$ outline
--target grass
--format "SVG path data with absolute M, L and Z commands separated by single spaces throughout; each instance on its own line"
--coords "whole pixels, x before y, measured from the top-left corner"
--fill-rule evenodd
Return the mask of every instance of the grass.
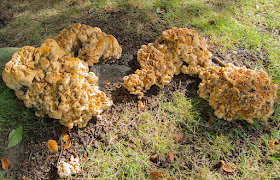
M 96 148 L 87 147 L 89 157 L 82 162 L 83 172 L 83 177 L 87 179 L 95 178 L 100 179 L 149 179 L 153 177 L 152 172 L 158 172 L 159 176 L 171 179 L 279 179 L 280 155 L 280 130 L 280 105 L 279 98 L 275 101 L 274 112 L 267 124 L 257 121 L 253 124 L 248 124 L 242 121 L 228 122 L 214 118 L 211 109 L 206 102 L 200 99 L 186 97 L 184 91 L 176 91 L 169 94 L 162 94 L 156 97 L 152 103 L 155 107 L 150 109 L 146 106 L 146 112 L 138 111 L 134 104 L 128 104 L 122 111 L 118 121 L 122 123 L 107 132 L 105 138 L 107 143 L 99 143 Z M 125 1 L 117 0 L 113 1 L 105 0 L 68 0 L 60 2 L 49 0 L 43 2 L 27 0 L 22 1 L 12 0 L 4 0 L 0 7 L 9 7 L 12 12 L 12 20 L 4 27 L 0 29 L 0 47 L 10 46 L 19 47 L 26 45 L 39 46 L 46 38 L 52 38 L 62 29 L 75 22 L 86 22 L 91 16 L 98 16 L 102 22 L 110 17 L 109 12 L 125 12 L 124 22 L 120 22 L 127 33 L 133 32 L 138 36 L 148 34 L 155 39 L 160 34 L 145 31 L 147 24 L 158 30 L 164 30 L 174 26 L 191 28 L 197 30 L 202 36 L 206 37 L 211 47 L 216 47 L 218 51 L 225 53 L 235 50 L 245 49 L 254 54 L 265 56 L 265 63 L 259 58 L 258 68 L 265 68 L 275 83 L 280 84 L 279 50 L 280 44 L 279 36 L 280 20 L 279 1 L 249 0 L 232 1 L 228 0 L 216 1 L 200 0 L 196 1 L 170 0 L 166 1 L 154 0 L 131 0 Z M 23 125 L 25 131 L 33 131 L 42 128 L 48 128 L 44 122 L 44 118 L 35 118 L 33 109 L 26 109 L 21 101 L 16 99 L 13 91 L 6 87 L 2 80 L 0 80 L 0 133 L 6 134 L 18 126 Z M 227 173 L 215 167 L 220 159 L 235 166 L 235 172 Z M 150 157 L 156 154 L 160 157 L 155 162 L 151 162 Z M 174 162 L 170 162 L 169 152 L 174 155 Z M 0 171 L 0 178 L 4 177 L 4 171 Z M 0 144 L 5 144 L 6 139 L 1 139 Z M 175 141 L 180 135 L 184 140 Z M 207 123 L 204 113 L 210 118 Z M 111 120 L 109 116 L 104 123 Z M 1 61 L 1 69 L 4 63 Z

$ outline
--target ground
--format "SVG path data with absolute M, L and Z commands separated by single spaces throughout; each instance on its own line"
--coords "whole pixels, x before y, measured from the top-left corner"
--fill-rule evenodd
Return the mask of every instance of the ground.
M 0 135 L 1 143 L 0 149 L 1 155 L 5 156 L 10 160 L 11 165 L 5 175 L 6 178 L 25 179 L 58 179 L 56 165 L 59 160 L 64 157 L 68 158 L 72 155 L 79 156 L 82 161 L 89 161 L 89 147 L 96 149 L 111 150 L 114 140 L 108 138 L 118 129 L 120 134 L 114 134 L 118 137 L 117 141 L 122 141 L 125 146 L 134 146 L 132 137 L 124 132 L 138 128 L 139 125 L 137 121 L 122 121 L 120 120 L 123 115 L 128 112 L 132 112 L 133 120 L 146 111 L 157 110 L 159 106 L 156 102 L 162 101 L 167 102 L 171 100 L 167 97 L 170 97 L 177 91 L 181 92 L 188 98 L 199 99 L 196 93 L 200 79 L 194 76 L 180 75 L 174 77 L 171 83 L 167 85 L 162 89 L 153 86 L 145 95 L 143 99 L 145 106 L 142 110 L 138 108 L 138 99 L 127 91 L 122 86 L 122 77 L 134 72 L 139 66 L 136 59 L 137 50 L 143 45 L 152 42 L 165 30 L 172 27 L 161 26 L 161 28 L 155 27 L 148 22 L 143 21 L 142 32 L 150 32 L 140 34 L 135 30 L 128 30 L 122 25 L 128 15 L 126 12 L 119 11 L 107 12 L 105 17 L 100 18 L 100 14 L 85 11 L 88 15 L 81 18 L 74 17 L 69 21 L 100 27 L 103 31 L 116 37 L 123 50 L 121 59 L 111 62 L 101 62 L 90 69 L 100 77 L 99 81 L 100 89 L 113 99 L 114 105 L 105 111 L 100 118 L 93 118 L 89 123 L 87 127 L 81 129 L 75 128 L 68 132 L 71 140 L 71 146 L 66 149 L 63 148 L 62 133 L 66 130 L 56 120 L 48 118 L 44 118 L 42 128 L 37 131 L 24 131 L 24 138 L 17 146 L 10 148 L 5 148 L 9 131 L 6 131 Z M 202 117 L 197 125 L 195 133 L 203 137 L 203 132 L 208 132 L 211 136 L 220 135 L 224 136 L 238 129 L 242 132 L 246 132 L 246 137 L 252 137 L 249 142 L 261 137 L 264 133 L 269 136 L 274 133 L 275 121 L 270 121 L 266 124 L 251 125 L 243 121 L 225 122 L 221 120 L 213 123 L 213 114 L 207 103 L 202 101 L 200 104 L 198 111 Z M 241 47 L 235 50 L 224 50 L 217 44 L 209 43 L 209 49 L 213 54 L 213 56 L 218 58 L 225 63 L 231 62 L 239 66 L 246 66 L 253 69 L 260 61 L 265 67 L 268 63 L 264 56 Z M 199 143 L 199 137 L 190 134 L 177 142 L 180 148 L 187 146 L 191 148 L 180 155 L 179 151 L 174 152 L 176 163 L 180 159 L 184 160 L 182 167 L 191 171 L 198 171 L 199 165 L 204 164 L 204 161 L 198 162 L 198 167 L 192 164 L 193 158 L 207 159 L 211 158 L 211 153 L 193 148 L 190 144 Z M 230 154 L 226 157 L 233 162 L 236 157 L 243 155 L 243 151 L 250 150 L 248 147 L 244 146 L 245 141 L 239 138 L 243 135 L 237 135 L 238 139 L 231 139 L 231 143 L 240 148 L 233 148 Z M 158 169 L 172 169 L 171 157 L 162 155 L 158 158 L 150 159 L 152 166 Z M 55 152 L 50 152 L 47 146 L 47 142 L 50 138 L 57 141 L 61 147 Z M 0 14 L 0 28 L 6 26 L 12 18 L 8 11 L 6 14 Z M 174 136 L 174 139 L 178 133 L 189 131 L 184 123 L 178 123 L 174 131 L 176 134 L 167 136 Z M 143 138 L 142 148 L 148 156 L 152 156 L 156 152 L 149 152 L 149 143 L 145 143 Z M 266 144 L 260 142 L 259 146 L 261 147 L 260 153 L 267 154 Z M 7 46 L 12 46 L 17 47 L 16 43 L 7 44 L 2 37 L 0 40 L 2 47 Z M 84 173 L 88 169 L 84 168 L 82 173 L 74 177 L 80 179 L 84 178 Z M 218 171 L 213 164 L 212 171 Z M 92 176 L 98 178 L 99 174 L 97 173 Z M 222 176 L 225 178 L 228 176 L 225 172 Z M 269 161 L 269 159 L 261 159 L 264 161 Z M 190 157 L 193 153 L 196 157 Z M 157 116 L 157 113 L 151 115 Z M 187 178 L 182 175 L 181 178 Z M 203 148 L 207 149 L 208 145 Z

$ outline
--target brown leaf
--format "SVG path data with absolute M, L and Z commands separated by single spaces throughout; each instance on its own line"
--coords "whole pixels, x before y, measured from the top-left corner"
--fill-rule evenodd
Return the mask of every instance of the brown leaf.
M 161 175 L 162 174 L 156 171 L 150 173 L 150 178 L 151 180 L 158 179 Z
M 272 142 L 269 142 L 268 146 L 270 147 L 268 148 L 273 148 L 275 146 L 275 142 L 274 141 L 270 141 Z
M 150 156 L 149 160 L 150 158 L 150 162 L 151 160 L 153 163 L 157 163 L 159 158 L 158 154 L 153 154 L 155 155 Z
M 67 141 L 67 144 L 63 145 L 64 150 L 65 149 L 68 149 L 71 145 L 71 141 Z
M 47 145 L 49 150 L 52 151 L 57 151 L 58 149 L 58 145 L 56 141 L 54 140 L 48 140 L 48 145 Z
M 212 126 L 214 122 L 212 118 L 209 118 L 208 123 L 209 126 Z
M 2 169 L 5 170 L 10 164 L 10 162 L 7 158 L 3 157 L 2 159 L 1 157 L 1 161 Z
M 170 160 L 168 161 L 172 163 L 174 162 L 174 156 L 173 152 L 169 152 L 166 157 L 168 159 L 166 160 Z
M 71 128 L 70 130 L 69 128 L 64 126 L 61 131 L 63 134 L 67 132 L 70 132 Z
M 222 166 L 226 163 L 222 160 L 221 160 L 217 162 L 217 168 L 222 168 Z
M 138 101 L 138 110 L 143 110 L 145 108 L 145 104 L 141 101 Z
M 186 140 L 186 135 L 182 133 L 181 133 L 177 135 L 176 135 L 174 139 L 176 140 L 174 141 L 181 142 L 183 141 Z
M 158 158 L 158 154 L 155 154 L 149 157 L 151 158 L 149 159 L 153 160 L 157 158 Z
M 69 139 L 69 135 L 65 133 L 62 135 L 62 137 L 63 141 L 67 143 Z
M 235 168 L 235 167 L 229 165 L 222 160 L 220 161 L 218 161 L 218 167 L 222 169 L 226 172 L 229 173 L 234 172 Z
M 110 85 L 112 83 L 110 82 L 107 80 L 106 79 L 103 83 L 103 85 Z

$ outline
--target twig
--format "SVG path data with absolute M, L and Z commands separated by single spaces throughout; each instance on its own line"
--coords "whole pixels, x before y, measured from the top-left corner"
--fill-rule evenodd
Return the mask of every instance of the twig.
M 23 170 L 22 171 L 30 175 L 32 175 L 45 180 L 47 179 L 39 175 L 35 172 L 30 172 Z
M 56 167 L 58 167 L 59 161 L 61 157 L 63 149 L 63 145 L 62 138 L 63 135 L 61 135 L 60 138 L 61 148 L 59 156 L 57 162 Z
M 213 55 L 212 60 L 213 62 L 218 64 L 223 67 L 225 66 L 225 63 L 221 61 L 218 57 L 214 56 Z

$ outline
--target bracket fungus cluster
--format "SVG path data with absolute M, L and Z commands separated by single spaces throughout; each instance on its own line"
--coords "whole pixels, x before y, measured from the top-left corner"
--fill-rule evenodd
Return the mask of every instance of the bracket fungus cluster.
M 24 46 L 17 51 L 6 65 L 2 75 L 4 81 L 8 87 L 15 90 L 18 98 L 22 99 L 27 107 L 33 107 L 37 109 L 36 116 L 47 115 L 52 118 L 59 119 L 60 123 L 71 129 L 74 126 L 84 127 L 92 117 L 101 114 L 103 110 L 112 105 L 112 101 L 99 88 L 97 84 L 98 78 L 93 72 L 89 72 L 89 67 L 98 62 L 102 56 L 104 60 L 120 58 L 122 50 L 117 40 L 111 35 L 107 35 L 98 28 L 76 23 L 63 30 L 53 39 L 46 40 L 40 47 Z M 275 100 L 278 86 L 271 81 L 266 72 L 250 70 L 244 67 L 237 67 L 232 64 L 227 64 L 221 67 L 212 65 L 211 54 L 207 49 L 207 44 L 205 38 L 199 36 L 197 32 L 186 28 L 174 28 L 166 30 L 154 43 L 143 45 L 137 53 L 137 59 L 141 68 L 134 73 L 124 77 L 123 86 L 132 94 L 137 95 L 140 100 L 146 91 L 154 85 L 162 88 L 172 80 L 173 76 L 181 73 L 192 75 L 198 75 L 202 81 L 197 92 L 201 98 L 206 99 L 213 108 L 215 116 L 228 120 L 242 118 L 252 123 L 254 117 L 264 121 L 273 113 L 273 105 Z
M 195 31 L 184 28 L 174 28 L 169 30 L 164 31 L 160 37 L 153 43 L 147 45 L 143 45 L 137 54 L 137 60 L 140 64 L 141 69 L 137 69 L 135 73 L 123 78 L 124 81 L 123 86 L 132 94 L 137 95 L 140 100 L 143 96 L 145 91 L 147 91 L 152 85 L 156 85 L 161 88 L 170 82 L 175 73 L 176 76 L 181 72 L 185 74 L 194 75 L 198 75 L 202 81 L 199 85 L 198 93 L 200 97 L 206 99 L 213 108 L 216 116 L 230 121 L 238 118 L 242 118 L 252 124 L 254 118 L 258 118 L 265 122 L 273 112 L 273 104 L 277 97 L 277 85 L 272 82 L 265 71 L 256 71 L 242 67 L 237 67 L 230 63 L 225 65 L 224 67 L 212 66 L 211 54 L 207 49 L 207 45 L 205 39 L 199 36 Z
M 81 166 L 79 162 L 79 158 L 78 156 L 74 158 L 74 157 L 72 154 L 69 161 L 68 161 L 65 159 L 64 158 L 59 161 L 57 169 L 58 169 L 58 174 L 60 178 L 68 178 L 72 176 L 70 175 L 73 175 L 81 173 Z
M 199 67 L 207 67 L 211 65 L 210 56 L 211 58 L 211 53 L 207 50 L 207 46 L 205 38 L 199 36 L 197 32 L 186 28 L 175 28 L 168 30 L 164 31 L 160 37 L 153 43 L 149 43 L 147 46 L 143 45 L 137 54 L 137 60 L 140 64 L 141 69 L 138 70 L 133 74 L 124 77 L 124 82 L 123 86 L 130 91 L 131 94 L 136 94 L 140 100 L 146 91 L 153 85 L 156 85 L 161 88 L 165 85 L 169 83 L 174 75 L 177 75 L 181 72 L 188 74 L 193 74 L 197 73 Z
M 116 38 L 101 31 L 101 29 L 97 27 L 92 27 L 87 25 L 83 25 L 79 23 L 76 23 L 61 31 L 55 38 L 55 39 L 60 47 L 67 52 L 71 53 L 73 57 L 76 57 L 82 60 L 87 61 L 88 65 L 91 66 L 99 61 L 99 60 L 102 55 L 103 60 L 112 59 L 119 59 L 121 55 L 122 51 Z
M 261 70 L 257 71 L 252 70 L 245 67 L 238 67 L 230 63 L 222 67 L 213 66 L 202 70 L 199 74 L 199 77 L 203 80 L 199 85 L 198 93 L 200 97 L 206 99 L 213 108 L 214 109 L 214 113 L 218 118 L 222 118 L 230 121 L 238 118 L 242 118 L 250 123 L 253 123 L 253 118 L 257 118 L 265 122 L 274 111 L 273 109 L 274 101 L 277 97 L 277 85 L 272 82 L 269 78 L 266 72 Z
M 2 74 L 3 79 L 7 86 L 15 90 L 17 97 L 23 100 L 26 107 L 35 107 L 37 110 L 36 115 L 41 116 L 46 114 L 52 118 L 58 119 L 61 124 L 71 129 L 74 126 L 84 127 L 91 118 L 100 114 L 106 109 L 112 105 L 112 100 L 107 97 L 104 92 L 100 91 L 97 83 L 98 78 L 93 72 L 89 72 L 89 65 L 97 62 L 102 55 L 105 59 L 114 58 L 119 58 L 121 53 L 121 48 L 115 38 L 111 35 L 107 35 L 98 28 L 93 28 L 89 26 L 78 24 L 74 24 L 62 31 L 55 39 L 48 39 L 39 47 L 25 46 L 21 48 L 13 55 L 11 60 L 5 64 L 5 68 Z

